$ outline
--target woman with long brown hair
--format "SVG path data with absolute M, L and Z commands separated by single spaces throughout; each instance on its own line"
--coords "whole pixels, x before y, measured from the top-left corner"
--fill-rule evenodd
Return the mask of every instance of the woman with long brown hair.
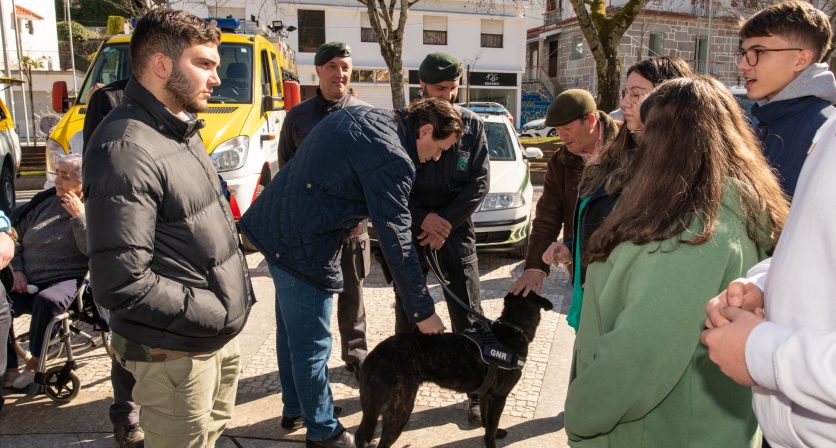
M 571 446 L 650 447 L 674 446 L 707 447 L 756 446 L 760 441 L 751 405 L 750 391 L 731 382 L 708 360 L 706 348 L 698 342 L 703 327 L 705 302 L 772 250 L 788 211 L 788 204 L 737 102 L 721 83 L 706 77 L 677 79 L 663 83 L 640 106 L 644 132 L 633 163 L 634 171 L 611 214 L 593 234 L 583 254 L 589 262 L 580 328 L 575 342 L 572 372 L 565 410 L 565 423 Z

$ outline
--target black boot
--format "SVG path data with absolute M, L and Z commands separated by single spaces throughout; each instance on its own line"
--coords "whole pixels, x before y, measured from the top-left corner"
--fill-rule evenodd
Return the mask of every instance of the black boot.
M 316 441 L 306 440 L 306 448 L 355 448 L 355 443 L 353 435 L 346 430 L 344 430 L 339 434 L 329 439 L 321 441 Z

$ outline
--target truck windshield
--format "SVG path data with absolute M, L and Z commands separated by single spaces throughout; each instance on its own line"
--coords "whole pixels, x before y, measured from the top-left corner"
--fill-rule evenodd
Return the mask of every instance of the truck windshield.
M 221 43 L 218 49 L 221 61 L 217 72 L 223 84 L 214 88 L 209 103 L 250 103 L 252 96 L 253 72 L 253 50 L 251 44 L 227 43 Z M 77 104 L 87 104 L 96 84 L 101 87 L 122 79 L 127 79 L 131 73 L 131 63 L 128 43 L 104 45 L 90 68 L 78 98 Z

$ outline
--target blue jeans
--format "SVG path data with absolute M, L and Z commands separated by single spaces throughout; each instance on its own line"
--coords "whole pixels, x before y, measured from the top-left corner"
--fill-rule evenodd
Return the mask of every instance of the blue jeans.
M 277 350 L 280 382 L 282 389 L 283 408 L 282 415 L 289 417 L 303 416 L 307 432 L 306 439 L 314 441 L 322 441 L 338 435 L 345 429 L 333 415 L 333 398 L 329 383 L 328 364 L 332 345 L 330 322 L 333 297 L 331 293 L 306 284 L 275 265 L 268 265 L 276 290 Z

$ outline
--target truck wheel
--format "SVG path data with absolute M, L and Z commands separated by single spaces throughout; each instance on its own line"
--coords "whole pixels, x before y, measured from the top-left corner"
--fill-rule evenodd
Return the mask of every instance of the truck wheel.
M 240 233 L 242 245 L 245 252 L 248 253 L 257 252 L 258 250 L 247 237 L 244 233 Z M 257 187 L 255 195 L 256 199 L 264 190 L 265 186 L 260 183 Z
M 15 206 L 15 193 L 14 176 L 13 171 L 8 164 L 4 164 L 0 173 L 0 207 L 9 217 L 11 211 Z

